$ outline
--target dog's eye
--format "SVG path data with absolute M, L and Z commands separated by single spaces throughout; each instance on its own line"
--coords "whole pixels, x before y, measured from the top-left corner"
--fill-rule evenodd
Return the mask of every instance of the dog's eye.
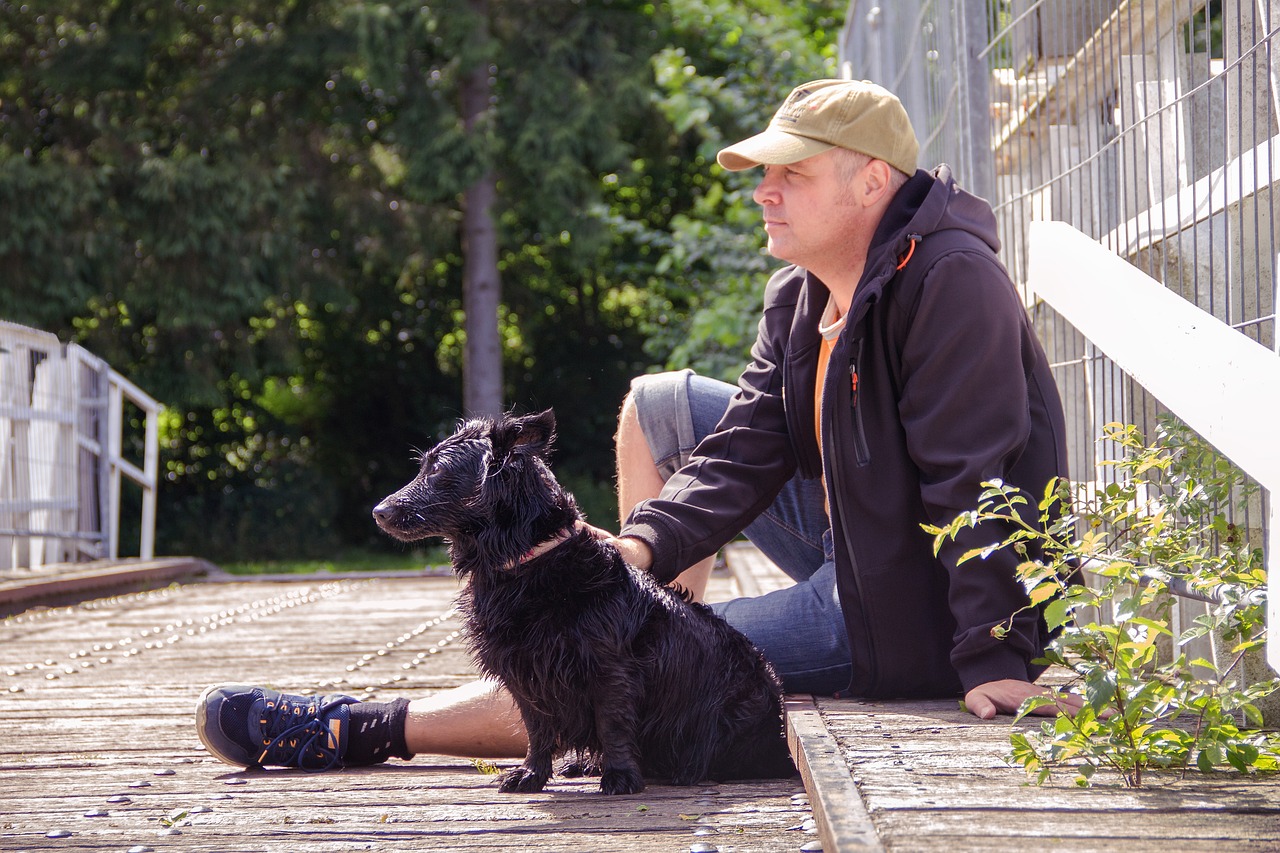
M 446 461 L 446 455 L 436 449 L 435 448 L 421 457 L 419 477 L 426 478 L 439 470 Z
M 425 461 L 422 474 L 429 478 L 455 467 L 458 456 L 457 452 L 452 448 L 445 448 L 440 450 L 433 450 Z

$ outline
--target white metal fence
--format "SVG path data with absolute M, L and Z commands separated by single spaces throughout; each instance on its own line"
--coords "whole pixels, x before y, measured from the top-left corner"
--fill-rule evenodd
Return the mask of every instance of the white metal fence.
M 1073 480 L 1102 483 L 1110 474 L 1100 463 L 1117 455 L 1098 440 L 1106 422 L 1132 422 L 1151 434 L 1156 414 L 1170 409 L 1266 488 L 1234 521 L 1266 544 L 1268 566 L 1280 548 L 1273 496 L 1280 487 L 1280 360 L 1277 356 L 1276 307 L 1280 231 L 1273 191 L 1280 176 L 1280 56 L 1274 56 L 1280 0 L 851 0 L 841 48 L 844 76 L 876 80 L 899 94 L 912 115 L 926 163 L 950 162 L 964 186 L 991 200 L 999 218 L 1003 260 L 1020 287 L 1052 360 L 1067 410 Z M 1271 625 L 1280 624 L 1280 572 L 1271 571 Z M 1280 668 L 1280 630 L 1272 630 L 1269 660 Z
M 154 534 L 159 462 L 157 417 L 161 405 L 75 343 L 64 345 L 52 334 L 0 321 L 0 573 L 50 564 L 118 557 L 122 477 L 136 483 L 142 489 L 139 555 L 145 559 L 154 556 Z M 136 408 L 143 432 L 140 464 L 123 455 L 127 408 Z

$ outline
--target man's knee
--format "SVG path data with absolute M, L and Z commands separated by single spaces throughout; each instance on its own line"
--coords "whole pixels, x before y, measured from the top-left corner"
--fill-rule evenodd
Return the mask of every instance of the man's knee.
M 614 438 L 615 447 L 621 448 L 638 436 L 642 436 L 642 432 L 638 416 L 634 391 L 628 391 L 623 400 L 619 414 L 617 428 Z
M 639 376 L 632 380 L 630 388 L 622 403 L 614 445 L 621 452 L 626 452 L 628 448 L 644 448 L 651 459 L 660 460 L 680 450 L 678 435 L 689 431 L 682 423 L 689 419 L 688 384 L 691 371 L 681 370 Z M 654 441 L 664 448 L 663 452 L 655 453 Z M 670 440 L 664 440 L 662 436 L 671 431 Z

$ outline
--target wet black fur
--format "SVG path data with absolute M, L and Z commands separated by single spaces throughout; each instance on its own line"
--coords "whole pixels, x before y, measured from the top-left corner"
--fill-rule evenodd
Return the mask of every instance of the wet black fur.
M 416 478 L 373 510 L 380 527 L 405 542 L 438 535 L 449 539 L 455 572 L 469 581 L 460 599 L 474 656 L 484 673 L 502 682 L 515 698 L 531 742 L 524 764 L 500 777 L 503 792 L 535 792 L 545 787 L 556 756 L 572 757 L 564 775 L 600 771 L 602 793 L 641 792 L 646 778 L 690 786 L 700 781 L 789 776 L 795 772 L 786 748 L 781 721 L 781 692 L 776 676 L 749 640 L 701 604 L 693 604 L 622 561 L 616 549 L 574 526 L 581 517 L 571 495 L 560 487 L 545 461 L 555 430 L 550 411 L 524 418 L 472 419 L 425 455 Z M 519 561 L 530 549 L 564 533 L 564 543 L 526 562 Z

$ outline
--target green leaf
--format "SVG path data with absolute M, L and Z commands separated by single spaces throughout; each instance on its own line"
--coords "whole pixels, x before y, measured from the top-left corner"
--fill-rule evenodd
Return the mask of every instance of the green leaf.
M 1039 709 L 1048 706 L 1053 706 L 1056 704 L 1053 697 L 1041 694 L 1029 697 L 1022 702 L 1016 714 L 1015 722 L 1020 720 Z
M 1098 667 L 1085 677 L 1085 687 L 1084 696 L 1089 706 L 1094 709 L 1101 709 L 1108 706 L 1114 699 L 1119 678 L 1116 670 L 1104 667 Z
M 1056 630 L 1071 621 L 1072 615 L 1072 606 L 1070 600 L 1065 598 L 1059 598 L 1050 602 L 1043 611 L 1046 624 L 1050 631 Z
M 1051 599 L 1060 592 L 1060 587 L 1055 583 L 1042 583 L 1030 591 L 1029 598 L 1032 606 L 1037 606 Z

